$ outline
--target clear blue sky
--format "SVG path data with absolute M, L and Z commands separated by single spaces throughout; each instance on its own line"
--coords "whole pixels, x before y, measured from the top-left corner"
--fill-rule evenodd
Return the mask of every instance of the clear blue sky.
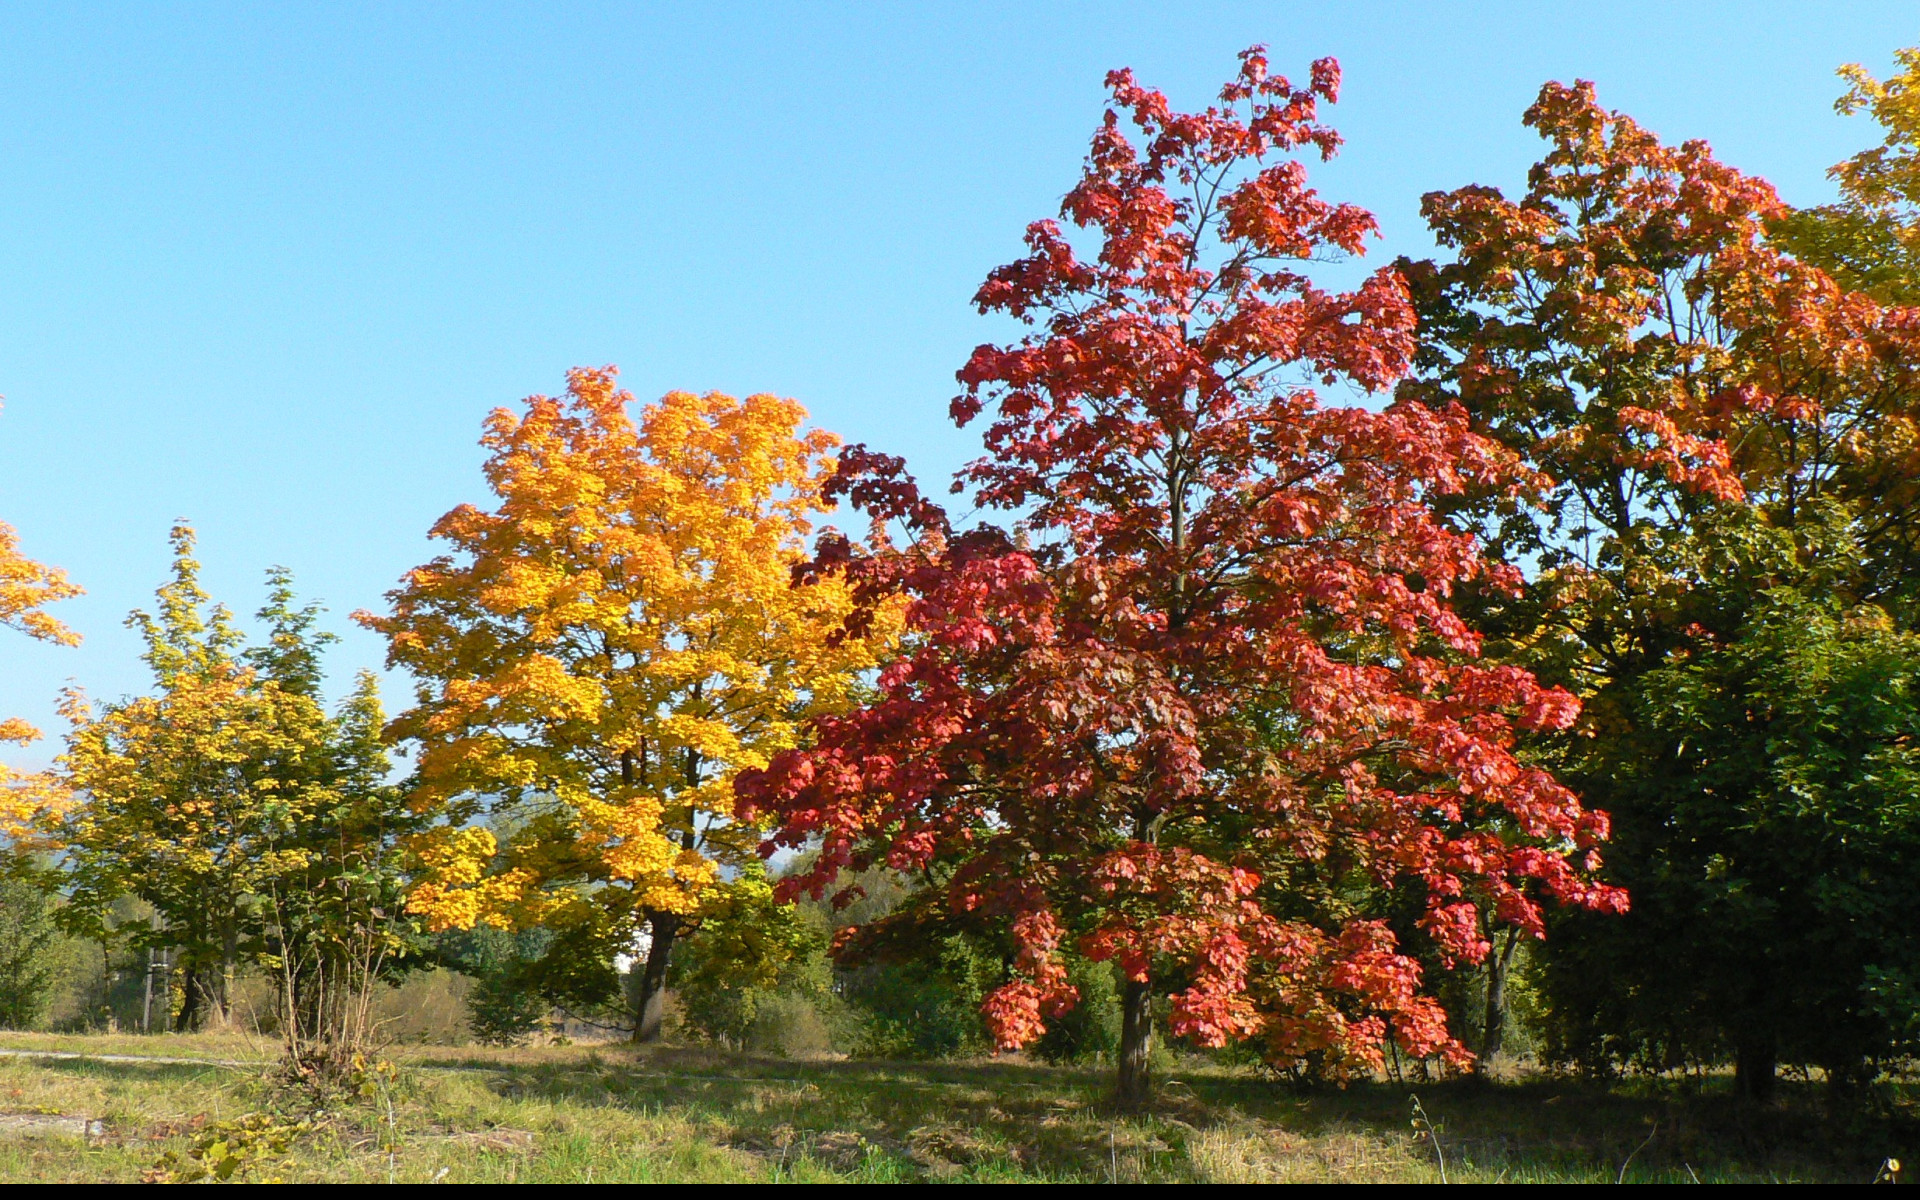
M 383 648 L 346 621 L 431 553 L 425 529 L 455 502 L 483 499 L 475 437 L 488 408 L 559 387 L 569 365 L 615 363 L 642 399 L 675 387 L 794 395 L 829 429 L 908 454 L 925 477 L 949 472 L 975 444 L 944 419 L 954 369 L 995 330 L 966 303 L 985 271 L 1016 254 L 1024 222 L 1054 213 L 1101 113 L 1103 72 L 1127 64 L 1186 107 L 1208 102 L 1244 45 L 1264 41 L 1284 73 L 1331 53 L 1345 64 L 1345 99 L 1331 114 L 1349 143 L 1319 183 L 1381 216 L 1385 256 L 1427 247 L 1416 209 L 1425 190 L 1521 180 L 1538 146 L 1518 118 L 1544 79 L 1594 78 L 1603 98 L 1671 139 L 1699 137 L 1800 204 L 1828 197 L 1825 167 L 1875 139 L 1867 120 L 1834 117 L 1835 66 L 1853 60 L 1884 73 L 1897 46 L 1920 42 L 1920 6 L 1903 3 L 1266 4 L 697 5 L 483 4 L 20 5 L 0 10 L 0 508 L 34 556 L 66 567 L 89 595 L 57 610 L 88 639 L 76 652 L 0 637 L 0 710 L 55 728 L 51 699 L 68 677 L 108 699 L 146 686 L 134 639 L 120 622 L 164 577 L 168 523 L 194 520 L 210 589 L 240 611 L 258 607 L 263 568 L 281 562 L 333 610 L 335 689 Z

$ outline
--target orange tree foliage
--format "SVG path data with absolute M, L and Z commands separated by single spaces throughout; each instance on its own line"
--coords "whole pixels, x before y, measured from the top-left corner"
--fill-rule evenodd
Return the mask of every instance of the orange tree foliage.
M 1404 264 L 1422 319 L 1418 379 L 1401 387 L 1404 402 L 1461 405 L 1476 428 L 1552 479 L 1544 507 L 1519 506 L 1491 491 L 1454 498 L 1450 515 L 1536 574 L 1524 596 L 1480 595 L 1469 611 L 1500 659 L 1523 663 L 1586 700 L 1580 735 L 1558 743 L 1558 773 L 1615 818 L 1608 878 L 1634 893 L 1634 911 L 1619 922 L 1568 914 L 1545 959 L 1559 1049 L 1589 1062 L 1735 1060 L 1743 1089 L 1764 1095 L 1780 1053 L 1853 1079 L 1862 1060 L 1887 1053 L 1893 1034 L 1873 1031 L 1876 979 L 1920 977 L 1898 905 L 1858 902 L 1860 882 L 1874 878 L 1888 900 L 1904 893 L 1886 864 L 1912 860 L 1913 804 L 1871 797 L 1912 792 L 1908 767 L 1831 775 L 1806 761 L 1903 762 L 1909 737 L 1892 718 L 1832 717 L 1824 730 L 1795 712 L 1811 692 L 1770 682 L 1823 663 L 1859 663 L 1891 618 L 1912 628 L 1920 602 L 1920 310 L 1885 305 L 1783 252 L 1779 242 L 1829 250 L 1765 183 L 1718 161 L 1702 141 L 1669 147 L 1580 84 L 1545 86 L 1524 118 L 1549 144 L 1519 198 L 1480 185 L 1425 197 L 1424 210 L 1451 262 Z M 1868 154 L 1842 170 L 1855 206 L 1819 216 L 1844 243 L 1849 215 L 1889 222 L 1911 143 L 1892 127 L 1886 154 Z M 1911 109 L 1910 94 L 1856 77 L 1856 99 L 1892 122 Z M 1874 660 L 1895 700 L 1907 641 L 1889 636 Z M 1852 280 L 1898 294 L 1898 272 Z M 1833 684 L 1835 712 L 1849 686 Z
M 1703 141 L 1668 148 L 1626 116 L 1601 109 L 1591 84 L 1547 85 L 1525 118 L 1551 145 L 1519 200 L 1482 185 L 1428 195 L 1422 206 L 1440 243 L 1456 252 L 1449 264 L 1403 263 L 1422 315 L 1422 370 L 1399 394 L 1428 404 L 1462 403 L 1476 425 L 1553 480 L 1544 510 L 1485 494 L 1456 505 L 1506 558 L 1536 562 L 1546 587 L 1532 589 L 1526 605 L 1561 611 L 1573 593 L 1588 599 L 1577 610 L 1592 615 L 1594 589 L 1610 589 L 1608 633 L 1565 633 L 1613 665 L 1666 647 L 1633 643 L 1633 606 L 1666 603 L 1667 594 L 1597 570 L 1649 548 L 1656 530 L 1681 528 L 1731 504 L 1762 503 L 1786 524 L 1825 500 L 1845 501 L 1867 512 L 1890 565 L 1914 559 L 1920 459 L 1912 363 L 1920 334 L 1913 310 L 1883 307 L 1769 245 L 1766 230 L 1789 213 L 1769 184 L 1718 162 Z
M 523 415 L 496 409 L 483 440 L 496 508 L 457 507 L 433 528 L 457 552 L 416 569 L 391 596 L 393 614 L 360 618 L 390 639 L 389 661 L 419 679 L 418 705 L 392 723 L 391 733 L 419 745 L 413 802 L 445 815 L 444 825 L 417 845 L 422 869 L 411 904 L 435 929 L 542 924 L 557 932 L 555 974 L 563 998 L 606 999 L 613 993 L 612 961 L 646 931 L 652 947 L 635 1016 L 638 1035 L 650 1036 L 670 944 L 752 878 L 728 879 L 727 869 L 752 865 L 759 832 L 733 819 L 732 776 L 798 744 L 802 719 L 849 705 L 861 671 L 876 662 L 869 640 L 830 637 L 851 610 L 847 588 L 837 579 L 790 587 L 837 443 L 825 431 L 799 432 L 805 411 L 788 399 L 672 393 L 633 417 L 610 369 L 572 371 L 566 398 L 532 397 Z M 515 818 L 507 845 L 475 820 L 488 809 Z
M 36 639 L 69 646 L 78 644 L 79 636 L 43 610 L 48 604 L 80 595 L 82 590 L 68 581 L 63 571 L 29 560 L 19 551 L 17 534 L 13 528 L 0 522 L 0 624 Z M 34 823 L 58 806 L 62 795 L 54 779 L 43 773 L 19 773 L 0 763 L 0 838 L 16 839 L 28 836 Z M 27 744 L 39 738 L 40 732 L 22 718 L 0 718 L 0 743 Z
M 1473 483 L 1513 490 L 1528 482 L 1451 408 L 1323 403 L 1313 381 L 1377 392 L 1406 371 L 1415 323 L 1400 277 L 1381 270 L 1347 293 L 1313 282 L 1315 261 L 1360 253 L 1375 224 L 1366 211 L 1325 201 L 1308 186 L 1299 150 L 1331 155 L 1339 140 L 1316 113 L 1338 90 L 1337 65 L 1323 59 L 1300 87 L 1273 74 L 1255 49 L 1212 109 L 1182 114 L 1123 70 L 1108 77 L 1114 101 L 1062 216 L 1028 227 L 1028 256 L 991 273 L 976 302 L 1036 327 L 1024 341 L 975 351 L 952 413 L 962 425 L 988 412 L 987 454 L 960 475 L 985 505 L 1019 513 L 1014 529 L 955 530 L 890 459 L 849 449 L 835 485 L 876 517 L 905 519 L 918 538 L 901 552 L 862 553 L 843 541 L 822 545 L 816 575 L 853 579 L 869 604 L 900 591 L 909 597 L 907 653 L 882 672 L 878 699 L 851 715 L 820 719 L 816 746 L 788 751 L 738 785 L 748 810 L 780 821 L 774 844 L 822 843 L 817 867 L 791 885 L 821 893 L 840 871 L 879 862 L 930 874 L 949 919 L 986 924 L 1010 939 L 1011 976 L 984 1007 L 1001 1046 L 1025 1045 L 1077 1000 L 1060 958 L 1067 943 L 1125 973 L 1121 1093 L 1142 1095 L 1154 993 L 1171 993 L 1171 1030 L 1207 1046 L 1252 1038 L 1271 1063 L 1341 1075 L 1377 1067 L 1390 1038 L 1417 1053 L 1463 1057 L 1408 952 L 1360 900 L 1385 886 L 1410 889 L 1423 913 L 1418 926 L 1449 962 L 1486 954 L 1481 911 L 1538 936 L 1542 897 L 1617 909 L 1625 898 L 1588 880 L 1606 821 L 1513 751 L 1517 727 L 1564 727 L 1579 705 L 1520 669 L 1476 663 L 1477 640 L 1448 606 L 1457 585 L 1490 574 L 1471 540 L 1436 523 L 1427 500 Z

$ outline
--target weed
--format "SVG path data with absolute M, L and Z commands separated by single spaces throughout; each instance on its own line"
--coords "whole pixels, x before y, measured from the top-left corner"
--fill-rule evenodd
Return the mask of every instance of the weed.
M 159 1183 L 248 1180 L 255 1169 L 267 1165 L 291 1166 L 285 1155 L 294 1142 L 312 1130 L 309 1121 L 289 1121 L 272 1113 L 253 1112 L 231 1121 L 216 1122 L 199 1128 L 185 1153 L 167 1152 L 142 1175 L 142 1182 Z M 278 1177 L 265 1182 L 283 1182 Z

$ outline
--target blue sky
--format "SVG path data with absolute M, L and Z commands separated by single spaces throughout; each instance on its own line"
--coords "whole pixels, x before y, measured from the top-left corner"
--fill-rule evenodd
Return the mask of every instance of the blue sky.
M 69 677 L 108 699 L 146 686 L 123 616 L 163 579 L 170 521 L 195 522 L 209 588 L 242 612 L 258 607 L 263 569 L 281 562 L 333 610 L 336 685 L 382 658 L 381 644 L 346 621 L 432 552 L 424 531 L 454 503 L 483 499 L 476 434 L 487 409 L 560 386 L 567 366 L 614 363 L 643 400 L 672 388 L 794 395 L 829 429 L 908 455 L 924 476 L 943 476 L 975 445 L 944 418 L 954 372 L 974 344 L 1003 333 L 966 303 L 985 271 L 1017 254 L 1023 224 L 1054 212 L 1102 110 L 1102 74 L 1123 64 L 1188 108 L 1208 101 L 1246 44 L 1265 42 L 1283 73 L 1330 53 L 1344 63 L 1343 155 L 1315 177 L 1329 195 L 1373 208 L 1386 234 L 1376 256 L 1424 251 L 1419 195 L 1472 182 L 1517 185 L 1538 146 L 1518 118 L 1544 79 L 1594 78 L 1603 98 L 1672 140 L 1699 137 L 1800 204 L 1829 197 L 1825 167 L 1876 139 L 1866 119 L 1834 116 L 1835 66 L 1856 60 L 1883 74 L 1896 47 L 1920 41 L 1920 10 L 1908 3 L 1374 4 L 1348 3 L 672 6 L 568 4 L 7 5 L 0 14 L 0 509 L 34 556 L 64 566 L 89 594 L 58 611 L 88 639 L 78 651 L 0 639 L 0 710 L 53 727 L 52 696 Z

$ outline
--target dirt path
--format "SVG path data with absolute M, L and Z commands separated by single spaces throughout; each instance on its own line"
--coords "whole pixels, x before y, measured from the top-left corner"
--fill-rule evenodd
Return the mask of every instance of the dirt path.
M 257 1069 L 271 1065 L 263 1061 L 253 1061 L 117 1054 L 5 1048 L 0 1050 L 0 1058 L 22 1058 L 89 1061 L 122 1064 L 185 1065 L 216 1067 L 230 1069 Z

